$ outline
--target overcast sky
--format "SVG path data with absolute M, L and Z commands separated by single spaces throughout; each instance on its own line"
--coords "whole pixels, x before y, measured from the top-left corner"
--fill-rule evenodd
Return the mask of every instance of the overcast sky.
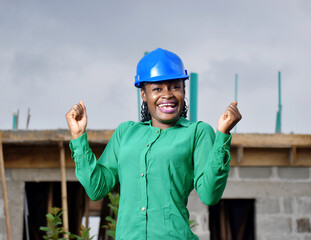
M 216 129 L 218 118 L 234 98 L 234 82 L 235 74 L 239 74 L 238 102 L 243 118 L 236 130 L 241 133 L 274 133 L 278 103 L 278 71 L 282 72 L 282 133 L 311 134 L 311 14 L 311 1 L 307 0 L 214 1 L 164 0 L 153 1 L 143 0 L 119 1 L 0 1 L 0 82 L 1 86 L 0 105 L 1 114 L 0 129 L 12 129 L 12 113 L 19 108 L 20 116 L 19 129 L 25 129 L 27 109 L 31 108 L 30 129 L 50 129 L 67 128 L 65 114 L 73 104 L 83 99 L 87 108 L 89 129 L 114 129 L 123 121 L 138 120 L 137 105 L 137 91 L 133 84 L 137 63 L 146 51 L 150 51 L 160 47 L 174 52 L 181 57 L 188 72 L 199 73 L 198 111 L 198 119 L 209 123 Z

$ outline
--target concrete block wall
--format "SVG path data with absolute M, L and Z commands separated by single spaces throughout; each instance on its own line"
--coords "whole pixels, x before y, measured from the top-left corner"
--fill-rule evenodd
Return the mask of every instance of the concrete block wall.
M 307 167 L 231 167 L 227 186 L 222 198 L 231 199 L 255 199 L 255 231 L 257 240 L 311 240 L 311 168 Z M 199 225 L 192 230 L 203 240 L 209 239 L 210 233 L 208 226 L 208 207 L 201 202 L 197 194 L 193 191 L 190 196 L 188 206 L 190 214 L 190 218 L 196 221 Z
M 257 240 L 311 240 L 311 168 L 307 167 L 232 167 L 230 171 L 228 182 L 223 198 L 232 199 L 255 199 L 255 228 Z M 23 223 L 24 195 L 24 184 L 28 181 L 58 181 L 60 178 L 60 169 L 6 169 L 6 178 L 8 193 L 11 222 L 12 234 L 14 240 L 22 239 Z M 192 230 L 203 240 L 210 238 L 210 232 L 208 226 L 208 207 L 203 204 L 196 193 L 192 192 L 189 199 L 188 207 L 190 214 L 190 219 L 195 220 L 199 225 Z M 7 239 L 6 234 L 4 210 L 1 186 L 0 188 L 0 240 Z M 67 181 L 76 181 L 73 168 L 67 171 Z
M 304 240 L 311 239 L 311 168 L 307 167 L 232 167 L 230 172 L 228 184 L 223 197 L 228 198 L 236 197 L 237 195 L 241 198 L 250 198 L 255 199 L 255 204 L 256 240 Z M 232 187 L 234 185 L 238 186 Z
M 22 181 L 16 180 L 12 178 L 11 170 L 6 170 L 5 174 L 6 176 L 6 184 L 8 200 L 9 208 L 10 219 L 11 233 L 12 239 L 22 239 L 23 228 L 23 224 L 24 194 L 24 182 Z M 7 239 L 5 214 L 3 197 L 2 186 L 0 189 L 0 228 L 0 240 L 4 240 Z
M 190 220 L 194 220 L 197 225 L 193 228 L 192 229 L 195 234 L 198 235 L 200 239 L 210 239 L 209 223 L 208 212 L 208 206 L 207 206 L 201 202 L 198 195 L 194 190 L 190 195 L 188 201 L 188 207 L 187 205 L 190 215 Z
M 25 187 L 25 182 L 42 181 L 59 181 L 60 177 L 60 169 L 6 169 L 5 171 L 8 196 L 8 201 L 10 218 L 11 228 L 11 233 L 12 239 L 17 240 L 22 240 L 23 238 L 24 209 Z M 4 205 L 3 198 L 2 187 L 0 184 L 0 240 L 7 240 L 6 227 Z M 74 173 L 74 169 L 68 169 L 66 174 L 67 178 L 67 181 L 77 181 Z

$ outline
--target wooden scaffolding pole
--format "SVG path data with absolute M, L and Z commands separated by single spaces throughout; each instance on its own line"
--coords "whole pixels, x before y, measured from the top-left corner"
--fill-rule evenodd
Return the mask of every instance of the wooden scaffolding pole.
M 48 197 L 47 208 L 47 212 L 50 213 L 50 210 L 53 206 L 53 184 L 51 181 L 49 184 L 48 193 Z
M 12 239 L 11 234 L 10 218 L 9 213 L 8 201 L 6 183 L 5 179 L 4 160 L 3 154 L 2 139 L 2 134 L 0 131 L 0 166 L 1 176 L 2 188 L 4 205 L 6 221 L 6 227 L 7 235 L 7 239 L 10 240 Z
M 89 213 L 90 203 L 90 199 L 86 193 L 85 194 L 85 228 L 88 229 L 89 227 Z
M 67 232 L 69 231 L 68 211 L 67 192 L 66 172 L 65 159 L 65 150 L 62 142 L 59 143 L 60 151 L 60 155 L 61 173 L 61 186 L 62 198 L 63 222 L 64 231 Z M 68 234 L 67 236 L 63 236 L 66 238 L 68 238 Z

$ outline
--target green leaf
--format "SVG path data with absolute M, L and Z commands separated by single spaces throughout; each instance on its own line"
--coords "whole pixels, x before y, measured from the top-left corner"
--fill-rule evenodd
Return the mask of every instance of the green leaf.
M 55 217 L 50 213 L 48 213 L 47 215 L 46 213 L 46 218 L 49 219 L 54 220 Z
M 112 237 L 115 238 L 115 231 L 111 230 L 108 230 L 107 233 L 107 235 Z
M 108 216 L 104 219 L 110 222 L 115 222 L 115 219 L 111 218 L 113 217 Z
M 190 229 L 191 228 L 192 228 L 199 225 L 199 224 L 194 221 L 196 220 L 189 220 Z
M 46 227 L 40 227 L 40 230 L 43 231 L 50 231 L 50 228 Z

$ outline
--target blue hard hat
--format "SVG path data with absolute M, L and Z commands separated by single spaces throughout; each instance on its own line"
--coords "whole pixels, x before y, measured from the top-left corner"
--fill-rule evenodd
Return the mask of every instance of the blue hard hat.
M 182 60 L 175 54 L 167 50 L 159 48 L 144 56 L 139 62 L 137 66 L 137 70 L 135 78 L 135 86 L 139 88 L 142 87 L 142 83 L 147 82 L 154 82 L 170 80 L 179 79 L 188 79 L 187 70 L 185 70 Z

